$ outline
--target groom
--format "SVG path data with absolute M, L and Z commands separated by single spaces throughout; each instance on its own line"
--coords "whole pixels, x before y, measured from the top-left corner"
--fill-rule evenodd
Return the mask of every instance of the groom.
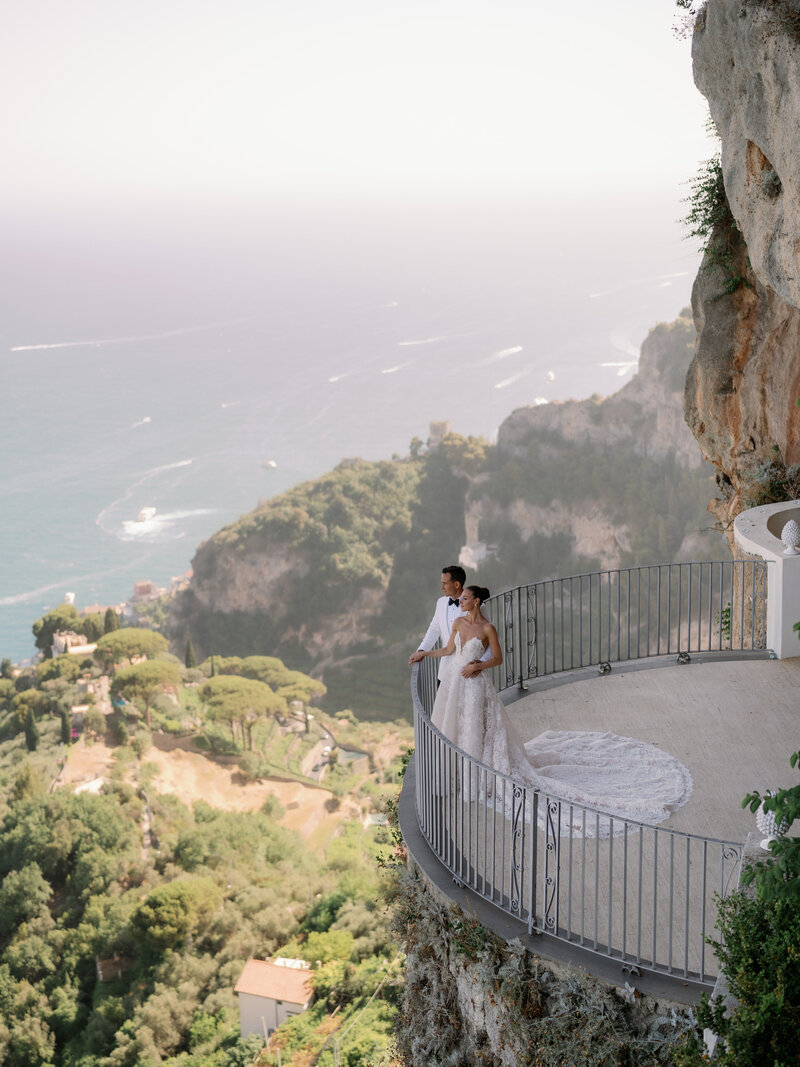
M 433 649 L 438 639 L 444 647 L 448 643 L 454 620 L 466 614 L 461 608 L 459 601 L 466 579 L 466 573 L 460 565 L 449 565 L 442 568 L 441 584 L 442 596 L 438 599 L 433 617 L 424 637 L 417 650 L 409 658 L 409 666 L 423 658 L 421 652 Z M 439 661 L 438 677 L 440 681 L 446 662 L 442 657 Z M 488 648 L 482 658 L 492 654 Z

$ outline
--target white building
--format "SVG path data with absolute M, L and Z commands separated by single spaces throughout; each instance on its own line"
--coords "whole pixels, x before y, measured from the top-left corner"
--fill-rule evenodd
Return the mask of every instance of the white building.
M 308 1006 L 313 995 L 310 967 L 305 961 L 278 957 L 271 961 L 248 959 L 234 990 L 239 998 L 241 1036 L 246 1037 L 252 1034 L 258 1034 L 265 1037 L 292 1016 L 302 1013 Z

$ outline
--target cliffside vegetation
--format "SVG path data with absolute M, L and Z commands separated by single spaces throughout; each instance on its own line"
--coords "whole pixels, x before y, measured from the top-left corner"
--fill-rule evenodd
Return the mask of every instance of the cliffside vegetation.
M 686 201 L 690 207 L 684 220 L 688 230 L 687 237 L 697 239 L 704 256 L 700 272 L 716 275 L 722 287 L 718 296 L 730 295 L 742 286 L 750 286 L 750 282 L 745 272 L 741 269 L 741 262 L 747 256 L 742 237 L 730 208 L 724 185 L 720 156 L 716 155 L 701 164 L 696 175 L 690 182 L 691 192 Z

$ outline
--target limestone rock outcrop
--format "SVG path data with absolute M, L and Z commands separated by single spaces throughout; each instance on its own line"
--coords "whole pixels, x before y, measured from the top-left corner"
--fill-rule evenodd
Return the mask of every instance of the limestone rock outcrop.
M 797 132 L 800 121 L 800 19 L 793 33 L 788 3 L 768 0 L 709 0 L 698 18 L 693 39 L 693 66 L 696 85 L 707 99 L 711 115 L 722 142 L 722 165 L 729 204 L 747 245 L 750 261 L 757 277 L 789 305 L 800 306 L 800 175 Z
M 520 454 L 531 429 L 555 432 L 565 441 L 589 441 L 605 450 L 621 442 L 630 443 L 640 452 L 658 460 L 670 454 L 687 467 L 696 469 L 703 461 L 692 434 L 687 430 L 678 399 L 683 390 L 686 370 L 691 360 L 695 342 L 695 332 L 686 308 L 675 322 L 656 324 L 642 344 L 637 372 L 620 390 L 600 402 L 600 397 L 517 409 L 501 425 L 498 436 L 498 450 L 505 455 Z
M 693 292 L 692 304 L 698 335 L 697 352 L 686 383 L 686 418 L 706 458 L 716 466 L 720 497 L 711 505 L 725 528 L 746 505 L 760 466 L 778 457 L 786 465 L 800 462 L 800 258 L 800 37 L 800 17 L 793 16 L 789 5 L 760 0 L 710 0 L 697 18 L 692 42 L 695 83 L 705 96 L 722 143 L 721 160 L 725 190 L 736 228 L 727 233 L 715 231 Z M 725 293 L 725 269 L 744 280 L 733 293 Z M 729 261 L 723 269 L 715 253 L 726 241 Z

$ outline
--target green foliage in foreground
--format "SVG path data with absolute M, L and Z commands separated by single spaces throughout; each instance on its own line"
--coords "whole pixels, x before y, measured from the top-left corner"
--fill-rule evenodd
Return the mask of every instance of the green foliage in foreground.
M 739 1067 L 764 1064 L 773 1067 L 797 1063 L 800 1058 L 800 905 L 799 901 L 752 899 L 743 891 L 738 891 L 719 903 L 718 919 L 719 941 L 713 943 L 728 982 L 730 993 L 738 1002 L 727 1015 L 722 997 L 712 1002 L 706 997 L 698 1013 L 698 1023 L 719 1035 L 721 1044 L 714 1061 L 722 1067 Z M 675 1063 L 685 1067 L 694 1067 L 707 1061 L 700 1036 L 696 1035 L 675 1057 Z
M 800 838 L 788 836 L 788 830 L 800 815 L 800 784 L 765 797 L 757 793 L 749 794 L 742 803 L 755 812 L 763 802 L 764 810 L 774 812 L 778 823 L 786 819 L 787 833 L 770 843 L 771 859 L 744 867 L 740 882 L 756 890 L 741 889 L 719 903 L 717 922 L 720 938 L 712 943 L 736 1004 L 728 1011 L 722 998 L 704 998 L 697 1023 L 719 1035 L 721 1047 L 714 1060 L 723 1067 L 762 1064 L 779 1067 L 800 1061 Z M 676 1054 L 675 1064 L 688 1067 L 707 1062 L 699 1034 Z M 792 768 L 800 764 L 800 751 L 789 757 Z
M 743 872 L 742 881 L 745 886 L 755 882 L 758 896 L 765 901 L 787 901 L 800 907 L 800 838 L 789 835 L 789 831 L 800 816 L 800 783 L 788 789 L 780 789 L 773 795 L 761 796 L 757 791 L 747 795 L 742 806 L 749 806 L 754 813 L 763 803 L 764 810 L 775 814 L 777 824 L 786 823 L 786 831 L 770 843 L 771 856 L 769 860 L 757 863 Z M 791 754 L 790 765 L 796 769 L 800 759 L 800 751 Z

